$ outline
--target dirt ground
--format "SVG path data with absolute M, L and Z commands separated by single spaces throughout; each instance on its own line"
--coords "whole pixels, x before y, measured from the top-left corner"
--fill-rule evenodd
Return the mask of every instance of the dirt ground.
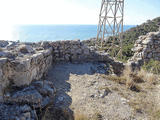
M 65 108 L 69 108 L 73 113 L 74 114 L 82 114 L 86 115 L 90 118 L 91 118 L 96 114 L 101 115 L 100 119 L 103 120 L 150 120 L 144 112 L 135 112 L 135 109 L 129 104 L 131 99 L 134 99 L 135 96 L 141 93 L 137 93 L 133 91 L 130 91 L 123 85 L 116 83 L 113 81 L 105 79 L 102 75 L 106 74 L 109 69 L 102 63 L 85 63 L 77 64 L 65 63 L 63 64 L 57 64 L 49 71 L 47 79 L 53 82 L 57 90 L 57 94 L 54 102 L 54 106 L 56 107 Z

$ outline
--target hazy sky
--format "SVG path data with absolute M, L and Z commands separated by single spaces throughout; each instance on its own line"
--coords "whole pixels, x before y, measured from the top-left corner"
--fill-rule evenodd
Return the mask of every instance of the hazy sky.
M 97 24 L 98 22 L 98 17 L 100 9 L 101 1 L 102 0 L 0 0 L 0 24 L 53 24 Z M 124 20 L 125 20 L 124 24 L 140 24 L 148 19 L 151 19 L 160 16 L 160 0 L 125 0 L 125 15 Z

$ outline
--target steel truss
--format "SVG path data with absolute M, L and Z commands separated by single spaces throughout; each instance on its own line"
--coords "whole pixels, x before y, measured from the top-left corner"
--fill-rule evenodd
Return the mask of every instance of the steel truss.
M 99 19 L 99 23 L 97 33 L 97 40 L 100 41 L 101 41 L 101 47 L 102 47 L 104 42 L 108 40 L 106 39 L 110 36 L 113 36 L 114 39 L 112 41 L 112 45 L 113 45 L 115 41 L 115 36 L 118 36 L 119 40 L 117 41 L 120 42 L 121 46 L 122 49 L 122 37 L 120 33 L 123 33 L 123 24 L 124 8 L 124 0 L 102 0 L 100 12 Z M 114 46 L 110 46 L 112 47 Z

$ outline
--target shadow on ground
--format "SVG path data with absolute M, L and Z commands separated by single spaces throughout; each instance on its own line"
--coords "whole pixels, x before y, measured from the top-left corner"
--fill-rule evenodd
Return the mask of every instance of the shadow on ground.
M 73 111 L 69 108 L 72 103 L 72 99 L 67 93 L 72 89 L 70 83 L 68 82 L 71 74 L 78 75 L 83 75 L 85 74 L 92 75 L 96 73 L 104 74 L 108 74 L 109 70 L 109 68 L 106 64 L 102 63 L 84 63 L 78 64 L 66 63 L 63 63 L 59 64 L 55 64 L 51 70 L 48 73 L 47 79 L 53 82 L 57 90 L 57 91 L 54 102 L 53 107 L 48 109 L 48 111 L 50 111 L 53 117 L 47 120 L 72 120 L 74 119 L 74 115 Z M 62 116 L 66 116 L 64 117 L 62 119 Z M 55 117 L 54 115 L 55 113 Z

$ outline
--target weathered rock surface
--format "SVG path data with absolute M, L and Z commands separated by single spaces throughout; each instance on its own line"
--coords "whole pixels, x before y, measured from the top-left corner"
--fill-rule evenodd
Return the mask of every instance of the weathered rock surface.
M 28 45 L 20 45 L 17 49 L 19 50 L 17 51 L 21 51 L 20 52 L 25 54 L 28 53 L 34 53 L 34 51 L 32 47 Z
M 109 56 L 107 53 L 105 53 L 97 51 L 96 50 L 92 45 L 92 47 L 88 47 L 85 43 L 78 41 L 80 40 L 75 41 L 71 40 L 72 41 L 63 41 L 51 42 L 50 44 L 53 48 L 53 61 L 56 62 L 70 62 L 75 63 L 92 62 L 105 62 L 110 64 L 113 68 L 115 73 L 118 74 L 122 71 L 124 67 L 123 63 L 117 62 L 111 58 Z
M 8 41 L 2 40 L 0 42 L 0 47 L 5 47 L 10 43 Z
M 40 48 L 40 45 L 35 45 L 34 43 L 30 44 L 28 43 L 8 42 L 7 43 L 3 41 L 2 42 L 2 50 L 0 53 L 0 96 L 2 96 L 4 91 L 6 87 L 11 85 L 18 86 L 28 85 L 34 80 L 38 80 L 44 76 L 42 75 L 45 75 L 51 66 L 52 64 L 53 59 L 52 58 L 52 49 L 51 47 L 46 49 L 37 50 L 37 48 Z M 0 43 L 1 45 L 1 40 Z
M 32 110 L 30 106 L 26 105 L 20 105 L 22 106 L 16 105 L 10 105 L 0 104 L 0 119 L 3 120 L 35 120 L 36 118 L 36 111 Z
M 3 120 L 17 119 L 20 120 L 35 120 L 37 116 L 36 114 L 36 110 L 38 109 L 42 109 L 53 103 L 53 101 L 56 91 L 52 82 L 48 81 L 44 80 L 46 81 L 38 81 L 34 82 L 29 86 L 21 89 L 19 88 L 21 90 L 14 90 L 10 93 L 6 93 L 4 98 L 4 102 L 0 104 L 0 118 L 3 118 Z
M 49 105 L 52 101 L 55 93 L 54 87 L 52 82 L 46 81 L 38 81 L 44 78 L 47 74 L 47 73 L 51 66 L 57 63 L 66 62 L 76 63 L 91 62 L 101 62 L 101 63 L 91 68 L 92 73 L 108 74 L 110 73 L 109 68 L 112 67 L 114 73 L 118 74 L 124 66 L 123 64 L 115 61 L 108 56 L 108 54 L 104 53 L 97 52 L 93 47 L 88 47 L 83 43 L 78 40 L 73 41 L 68 41 L 46 42 L 45 41 L 38 43 L 24 43 L 8 41 L 0 41 L 0 49 L 1 47 L 0 54 L 0 98 L 1 106 L 0 117 L 4 118 L 4 120 L 12 119 L 29 120 L 36 119 L 36 113 L 35 109 L 44 108 Z M 105 97 L 108 93 L 102 90 L 101 97 Z M 65 101 L 63 97 L 59 96 L 58 100 L 62 103 Z M 20 109 L 24 107 L 28 108 L 27 112 Z M 10 110 L 11 111 L 15 110 L 15 114 L 10 114 Z M 13 106 L 17 106 L 16 108 Z M 1 114 L 6 113 L 3 115 Z
M 58 61 L 73 62 L 77 62 L 94 61 L 102 61 L 102 55 L 101 55 L 95 51 L 90 49 L 90 48 L 83 43 L 79 41 L 56 41 L 58 42 L 54 42 L 50 43 L 53 48 L 54 48 L 53 52 L 54 56 L 54 60 L 60 62 Z M 108 55 L 106 58 L 104 58 L 106 62 L 108 59 Z
M 60 64 L 56 64 L 51 71 L 49 71 L 48 79 L 52 81 L 57 89 L 57 93 L 55 97 L 54 104 L 53 106 L 66 110 L 68 107 L 72 110 L 75 115 L 78 114 L 83 115 L 83 114 L 88 116 L 91 117 L 96 114 L 100 114 L 102 118 L 99 120 L 139 120 L 144 118 L 135 119 L 137 118 L 132 117 L 132 115 L 133 109 L 129 106 L 127 98 L 126 100 L 123 95 L 119 94 L 117 90 L 113 90 L 111 89 L 116 87 L 119 89 L 124 89 L 122 85 L 118 84 L 118 85 L 113 81 L 108 80 L 103 78 L 101 75 L 102 73 L 104 76 L 104 73 L 98 71 L 106 71 L 105 67 L 106 66 L 101 63 L 96 63 L 89 62 L 85 63 L 80 63 L 76 64 L 68 63 Z M 61 120 L 59 119 L 54 119 L 55 117 L 55 110 L 50 108 L 48 113 L 45 116 L 46 119 L 51 120 Z M 61 118 L 60 116 L 58 117 L 58 115 L 62 112 L 58 112 L 57 118 Z M 130 95 L 130 96 L 134 93 L 128 95 Z M 71 120 L 73 119 L 68 119 Z
M 149 33 L 147 35 L 141 36 L 139 38 L 135 43 L 134 48 L 132 50 L 135 52 L 134 55 L 129 61 L 131 64 L 142 65 L 144 61 L 145 62 L 146 62 L 152 59 L 154 60 L 158 60 L 159 62 L 160 58 L 160 32 L 153 32 Z

